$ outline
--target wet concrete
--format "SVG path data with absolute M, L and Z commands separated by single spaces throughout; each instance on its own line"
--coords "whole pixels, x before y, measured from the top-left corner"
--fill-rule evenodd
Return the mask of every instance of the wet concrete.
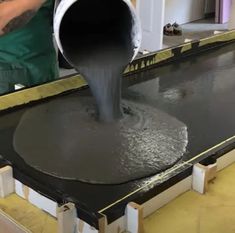
M 96 120 L 95 104 L 93 98 L 89 97 L 65 97 L 30 109 L 23 116 L 15 132 L 14 139 L 14 147 L 16 151 L 24 160 L 28 164 L 36 169 L 48 174 L 61 178 L 99 184 L 118 184 L 146 177 L 160 172 L 172 166 L 183 157 L 187 144 L 187 127 L 175 118 L 157 109 L 151 107 L 128 101 L 123 101 L 122 105 L 123 113 L 123 117 L 121 120 L 107 124 L 101 123 Z

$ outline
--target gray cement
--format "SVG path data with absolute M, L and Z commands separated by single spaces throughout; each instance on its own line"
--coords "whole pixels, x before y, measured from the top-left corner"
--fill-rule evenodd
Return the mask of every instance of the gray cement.
M 93 94 L 96 100 L 97 105 L 98 119 L 103 122 L 111 122 L 121 118 L 122 116 L 121 105 L 121 86 L 122 74 L 126 66 L 130 60 L 132 55 L 131 48 L 124 46 L 117 41 L 115 42 L 107 42 L 103 45 L 102 41 L 97 42 L 100 38 L 94 38 L 94 35 L 91 40 L 95 40 L 97 44 L 100 42 L 99 46 L 89 46 L 90 51 L 85 50 L 81 48 L 78 48 L 77 53 L 72 53 L 71 59 L 77 68 L 86 79 Z M 75 55 L 79 53 L 79 56 Z
M 36 169 L 48 174 L 61 178 L 76 180 L 97 184 L 118 184 L 145 177 L 158 173 L 172 166 L 181 159 L 186 150 L 187 142 L 187 128 L 184 124 L 173 117 L 159 110 L 133 102 L 127 101 L 123 101 L 122 107 L 124 115 L 122 119 L 113 123 L 105 124 L 96 121 L 96 117 L 95 104 L 93 99 L 89 97 L 64 97 L 32 108 L 24 114 L 15 132 L 14 139 L 14 147 L 16 151 L 24 160 L 28 164 Z

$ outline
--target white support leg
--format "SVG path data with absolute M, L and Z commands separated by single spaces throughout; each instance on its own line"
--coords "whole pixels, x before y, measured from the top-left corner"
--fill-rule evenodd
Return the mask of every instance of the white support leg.
M 60 207 L 59 206 L 57 210 L 58 228 L 58 233 L 75 233 L 78 231 L 77 228 L 77 217 L 76 208 L 74 204 L 72 203 L 68 203 L 64 205 Z
M 87 223 L 80 219 L 77 219 L 77 229 L 78 229 L 76 233 L 106 233 L 102 231 L 99 231 L 93 227 L 91 226 Z
M 217 163 L 206 166 L 203 165 L 198 163 L 199 164 L 195 164 L 193 168 L 192 189 L 202 194 L 204 194 L 208 189 L 208 183 L 216 177 L 217 165 Z
M 127 232 L 134 233 L 142 233 L 143 231 L 143 207 L 135 203 L 129 203 L 126 208 L 126 228 Z
M 10 194 L 14 193 L 14 183 L 13 172 L 12 167 L 8 166 L 6 166 L 0 169 L 0 198 L 4 198 Z

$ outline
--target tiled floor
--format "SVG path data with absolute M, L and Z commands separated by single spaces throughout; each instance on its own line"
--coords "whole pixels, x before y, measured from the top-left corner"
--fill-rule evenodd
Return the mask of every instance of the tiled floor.
M 181 25 L 182 27 L 183 32 L 182 36 L 164 36 L 163 42 L 163 46 L 164 48 L 169 47 L 176 46 L 183 43 L 187 40 L 194 40 L 208 37 L 214 35 L 215 30 L 216 31 L 223 32 L 227 30 L 227 24 L 218 24 L 214 23 L 214 19 L 202 19 L 204 20 L 200 20 L 192 22 L 187 24 Z

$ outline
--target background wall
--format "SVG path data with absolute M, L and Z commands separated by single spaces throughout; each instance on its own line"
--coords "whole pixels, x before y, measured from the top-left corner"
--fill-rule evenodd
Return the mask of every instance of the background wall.
M 228 29 L 230 30 L 235 29 L 235 0 L 232 0 L 232 4 L 231 8 L 230 19 L 228 25 Z
M 137 3 L 137 11 L 140 17 L 142 29 L 142 38 L 141 51 L 147 50 L 148 51 L 154 51 L 158 50 L 162 48 L 163 36 L 164 19 L 165 5 L 165 0 L 138 0 Z
M 227 23 L 229 21 L 231 10 L 232 4 L 232 0 L 221 0 L 220 3 L 220 17 L 219 22 L 222 23 Z
M 165 0 L 165 18 L 164 22 L 165 24 L 170 23 L 174 23 L 175 21 L 180 24 L 182 24 L 186 23 L 200 19 L 204 17 L 205 9 L 205 1 L 207 0 Z M 216 0 L 211 0 L 214 1 Z

